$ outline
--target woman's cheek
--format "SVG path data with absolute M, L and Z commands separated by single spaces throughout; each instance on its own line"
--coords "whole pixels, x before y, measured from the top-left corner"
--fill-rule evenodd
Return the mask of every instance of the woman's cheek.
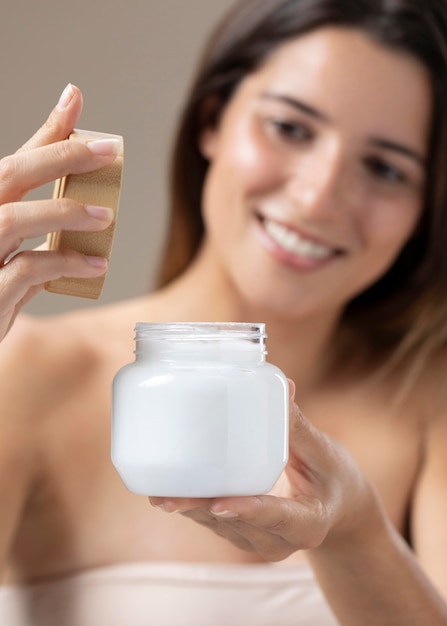
M 266 192 L 276 188 L 283 180 L 284 163 L 282 157 L 274 148 L 256 123 L 251 123 L 241 130 L 228 147 L 229 162 L 234 169 L 234 173 L 246 187 L 246 191 L 252 190 L 257 193 Z
M 421 212 L 419 203 L 414 200 L 403 198 L 401 202 L 397 201 L 377 207 L 369 212 L 368 223 L 363 232 L 370 232 L 375 241 L 380 241 L 385 245 L 399 249 L 405 244 L 412 235 L 416 229 L 419 218 Z

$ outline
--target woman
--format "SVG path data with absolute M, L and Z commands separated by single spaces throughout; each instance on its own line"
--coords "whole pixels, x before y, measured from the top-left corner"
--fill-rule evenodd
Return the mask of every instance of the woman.
M 4 571 L 0 615 L 7 624 L 253 624 L 434 625 L 447 624 L 445 545 L 447 411 L 442 386 L 446 337 L 446 260 L 444 241 L 447 210 L 443 173 L 446 157 L 447 9 L 440 0 L 251 0 L 239 2 L 210 40 L 180 125 L 173 166 L 171 228 L 160 274 L 160 288 L 149 296 L 103 308 L 38 321 L 19 316 L 2 345 L 0 364 L 0 427 L 1 559 Z M 257 497 L 202 500 L 144 499 L 126 492 L 109 461 L 110 384 L 116 371 L 132 358 L 134 322 L 173 321 L 262 321 L 267 323 L 269 358 L 291 378 L 290 389 L 309 421 L 292 402 L 289 464 L 270 494 Z M 108 224 L 106 214 L 71 203 L 20 203 L 24 191 L 65 174 L 98 168 L 112 161 L 117 147 L 111 144 L 72 145 L 65 140 L 81 111 L 81 91 L 69 85 L 47 123 L 20 152 L 1 161 L 2 257 L 13 256 L 0 270 L 3 334 L 9 329 L 21 304 L 47 281 L 60 275 L 93 276 L 105 270 L 99 259 L 88 260 L 72 252 L 14 254 L 19 239 L 61 228 L 99 230 Z

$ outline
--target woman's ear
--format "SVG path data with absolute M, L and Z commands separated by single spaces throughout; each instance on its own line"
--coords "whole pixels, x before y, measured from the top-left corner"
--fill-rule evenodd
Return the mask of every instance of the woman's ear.
M 206 159 L 210 161 L 214 158 L 216 152 L 216 148 L 218 139 L 218 128 L 209 126 L 204 128 L 200 131 L 199 142 L 199 149 L 202 156 Z
M 219 117 L 221 109 L 221 99 L 216 95 L 209 95 L 204 101 L 201 106 L 199 116 L 200 126 L 198 141 L 198 145 L 200 152 L 205 159 L 212 160 L 216 152 L 219 133 Z

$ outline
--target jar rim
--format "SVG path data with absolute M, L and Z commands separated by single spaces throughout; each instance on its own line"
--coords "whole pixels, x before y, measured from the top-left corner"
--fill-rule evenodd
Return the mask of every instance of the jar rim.
M 230 322 L 136 322 L 135 330 L 138 339 L 173 339 L 182 341 L 211 340 L 215 339 L 222 340 L 246 339 L 251 340 L 261 340 L 267 337 L 264 323 Z

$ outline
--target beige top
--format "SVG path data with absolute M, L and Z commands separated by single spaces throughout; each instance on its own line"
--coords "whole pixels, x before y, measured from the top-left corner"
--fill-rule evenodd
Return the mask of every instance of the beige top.
M 337 622 L 330 610 L 309 566 L 305 563 L 289 566 L 273 564 L 263 565 L 230 565 L 146 562 L 115 565 L 84 572 L 56 581 L 24 586 L 0 586 L 0 624 L 11 626 L 311 626 L 336 626 Z

